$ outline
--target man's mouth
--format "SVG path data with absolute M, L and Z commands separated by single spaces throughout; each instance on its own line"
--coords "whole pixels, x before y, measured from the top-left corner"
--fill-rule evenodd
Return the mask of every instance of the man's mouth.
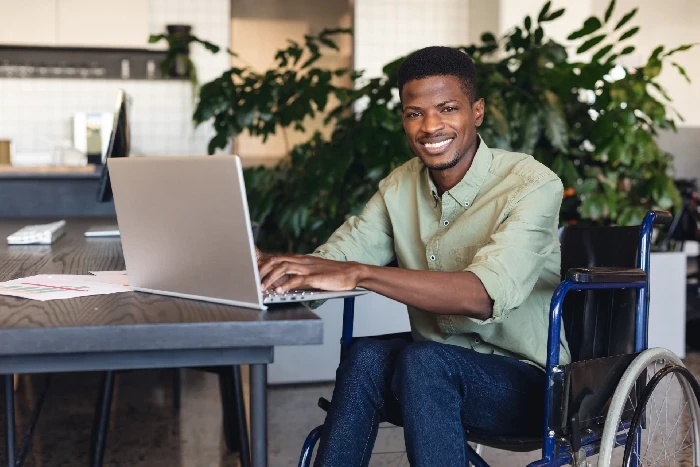
M 443 153 L 448 147 L 455 138 L 448 138 L 439 142 L 421 143 L 421 144 L 426 150 L 429 153 L 433 155 L 438 155 Z

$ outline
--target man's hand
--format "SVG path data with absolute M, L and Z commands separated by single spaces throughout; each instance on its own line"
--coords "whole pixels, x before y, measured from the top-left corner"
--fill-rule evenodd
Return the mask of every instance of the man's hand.
M 267 290 L 271 288 L 278 293 L 283 293 L 291 289 L 302 288 L 316 288 L 331 291 L 342 291 L 351 290 L 357 287 L 361 277 L 362 265 L 350 262 L 333 261 L 306 255 L 293 255 L 291 256 L 270 256 L 263 260 L 260 267 L 260 276 L 262 280 L 262 289 Z
M 255 246 L 256 259 L 258 266 L 259 271 L 262 271 L 263 266 L 273 255 L 268 254 L 261 251 Z M 292 276 L 285 275 L 276 280 L 277 281 L 273 284 L 273 288 L 278 287 L 285 283 Z M 263 290 L 267 290 L 267 288 L 263 286 Z M 261 272 L 260 278 L 264 277 Z
M 261 267 L 262 263 L 271 256 L 269 255 L 264 253 L 259 250 L 257 246 L 254 245 L 257 263 L 258 263 L 258 267 Z

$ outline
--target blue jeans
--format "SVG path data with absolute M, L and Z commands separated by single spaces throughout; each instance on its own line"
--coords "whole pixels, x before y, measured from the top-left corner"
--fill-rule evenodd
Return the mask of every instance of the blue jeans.
M 381 420 L 403 426 L 408 459 L 413 467 L 445 466 L 466 466 L 466 432 L 497 436 L 539 436 L 543 428 L 545 375 L 542 370 L 512 358 L 484 354 L 454 345 L 432 342 L 411 342 L 408 337 L 388 339 L 366 338 L 356 341 L 339 367 L 333 397 L 322 431 L 315 463 L 316 467 L 345 467 L 368 466 Z

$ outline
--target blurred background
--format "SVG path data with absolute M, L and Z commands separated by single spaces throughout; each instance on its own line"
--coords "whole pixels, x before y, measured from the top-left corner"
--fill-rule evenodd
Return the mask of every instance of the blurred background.
M 700 175 L 700 3 L 696 0 L 552 0 L 122 0 L 118 2 L 78 0 L 0 0 L 0 219 L 91 217 L 114 222 L 112 198 L 97 195 L 107 157 L 236 154 L 243 160 L 251 216 L 260 226 L 259 246 L 269 251 L 310 252 L 350 215 L 360 210 L 385 175 L 411 157 L 402 130 L 394 75 L 402 57 L 430 44 L 460 47 L 474 58 L 487 115 L 480 133 L 488 145 L 532 154 L 561 176 L 566 189 L 560 224 L 636 225 L 647 209 L 670 209 L 676 218 L 670 233 L 657 232 L 652 257 L 652 306 L 650 344 L 664 346 L 683 356 L 700 348 L 700 296 L 697 278 L 698 230 L 697 179 Z M 238 457 L 228 452 L 222 440 L 216 376 L 184 369 L 182 410 L 172 413 L 170 375 L 158 371 L 129 373 L 121 377 L 121 401 L 115 404 L 105 465 L 238 465 Z M 314 407 L 319 394 L 329 398 L 338 362 L 341 304 L 330 301 L 317 311 L 324 320 L 324 345 L 318 348 L 277 348 L 270 370 L 270 465 L 294 465 L 305 433 L 323 420 L 323 411 Z M 92 404 L 96 381 L 93 374 L 63 376 L 57 402 L 47 405 L 39 442 L 28 457 L 28 465 L 85 465 Z M 356 330 L 360 336 L 408 330 L 405 306 L 372 293 L 358 300 Z M 372 465 L 408 465 L 403 450 L 401 428 L 382 427 Z M 536 456 L 515 457 L 493 451 L 484 456 L 493 465 L 519 465 Z M 118 152 L 109 146 L 119 124 L 129 143 Z M 37 383 L 31 377 L 21 377 L 26 389 Z

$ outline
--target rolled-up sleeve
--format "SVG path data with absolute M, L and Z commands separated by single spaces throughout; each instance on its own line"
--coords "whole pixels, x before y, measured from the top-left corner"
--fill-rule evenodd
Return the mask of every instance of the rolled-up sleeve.
M 369 201 L 359 215 L 351 217 L 333 233 L 326 243 L 316 249 L 312 255 L 338 261 L 354 261 L 370 265 L 383 266 L 391 262 L 394 256 L 394 248 L 392 227 L 385 202 L 381 192 L 377 192 Z
M 563 187 L 559 178 L 549 180 L 523 196 L 514 196 L 515 201 L 505 220 L 491 237 L 488 244 L 478 250 L 472 262 L 465 270 L 474 273 L 480 280 L 493 302 L 492 316 L 485 320 L 470 318 L 474 323 L 485 324 L 500 322 L 508 311 L 519 307 L 532 291 L 548 258 L 554 249 L 559 247 L 557 235 L 558 217 L 562 199 Z

